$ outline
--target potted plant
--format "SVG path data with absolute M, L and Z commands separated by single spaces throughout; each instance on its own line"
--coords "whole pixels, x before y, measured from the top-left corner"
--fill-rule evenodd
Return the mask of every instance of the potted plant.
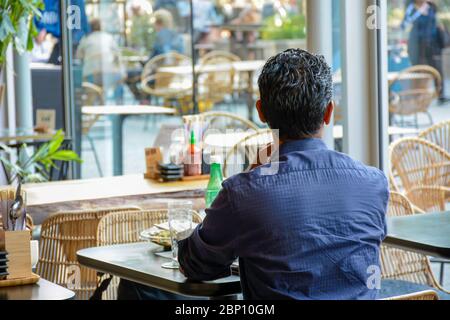
M 34 17 L 40 17 L 41 15 L 40 11 L 44 6 L 42 0 L 0 0 L 0 106 L 3 106 L 3 98 L 5 90 L 5 85 L 3 82 L 3 74 L 6 62 L 6 51 L 10 44 L 13 44 L 14 48 L 21 54 L 32 49 L 33 47 L 33 39 L 37 34 L 37 30 L 34 21 Z
M 33 183 L 46 182 L 50 180 L 49 172 L 51 168 L 59 169 L 55 163 L 55 161 L 69 162 L 83 162 L 73 150 L 64 150 L 62 146 L 65 137 L 64 133 L 60 130 L 53 137 L 50 141 L 44 144 L 33 153 L 30 152 L 26 144 L 23 144 L 20 148 L 16 162 L 11 161 L 14 157 L 16 151 L 4 145 L 0 144 L 0 148 L 3 152 L 0 155 L 0 161 L 3 165 L 6 171 L 9 185 L 19 180 L 23 183 Z

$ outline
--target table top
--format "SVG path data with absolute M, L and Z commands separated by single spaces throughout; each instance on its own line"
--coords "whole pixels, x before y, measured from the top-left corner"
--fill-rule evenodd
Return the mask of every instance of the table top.
M 232 132 L 228 133 L 216 133 L 208 134 L 205 138 L 205 144 L 211 147 L 216 147 L 231 148 L 243 139 L 248 136 L 252 134 L 252 132 Z M 412 128 L 388 127 L 388 133 L 390 136 L 397 135 L 416 135 L 420 132 L 416 129 Z M 343 139 L 344 130 L 342 125 L 333 125 L 333 135 L 335 139 Z M 246 142 L 247 145 L 259 145 L 269 143 L 272 141 L 264 141 L 267 139 L 258 138 Z
M 262 60 L 249 60 L 247 61 L 239 61 L 235 62 L 227 63 L 200 65 L 195 65 L 195 71 L 198 73 L 204 73 L 221 72 L 228 71 L 232 69 L 238 72 L 252 72 L 256 71 L 260 69 L 265 65 L 266 61 Z M 158 72 L 178 74 L 189 75 L 187 74 L 192 74 L 192 66 L 186 65 L 180 66 L 162 67 L 158 69 Z
M 438 258 L 450 259 L 450 212 L 444 213 L 431 213 L 400 217 L 392 217 L 388 218 L 388 235 L 384 244 L 406 250 L 417 252 Z
M 27 205 L 30 206 L 59 203 L 73 201 L 93 200 L 120 197 L 156 194 L 205 189 L 209 180 L 181 181 L 164 183 L 153 180 L 144 179 L 143 175 L 127 175 L 114 177 L 56 182 L 52 182 L 36 184 L 27 184 L 22 187 L 27 193 Z M 9 187 L 0 187 L 1 190 Z
M 0 300 L 69 300 L 74 299 L 75 293 L 72 291 L 60 286 L 43 279 L 40 279 L 38 283 L 33 285 L 29 285 L 21 286 L 0 288 Z
M 56 131 L 51 131 L 47 133 L 41 133 L 37 132 L 32 129 L 19 129 L 11 130 L 8 129 L 4 130 L 0 130 L 0 142 L 7 143 L 16 142 L 20 142 L 32 140 L 34 141 L 49 140 L 53 137 Z
M 95 115 L 152 115 L 161 114 L 172 115 L 176 113 L 175 109 L 157 106 L 130 105 L 123 105 L 119 106 L 82 106 L 82 114 Z
M 93 269 L 135 282 L 170 292 L 187 296 L 200 297 L 221 297 L 241 293 L 240 278 L 236 276 L 232 276 L 214 281 L 204 282 L 194 282 L 189 280 L 177 270 L 169 270 L 161 267 L 162 264 L 171 261 L 167 259 L 154 254 L 162 249 L 153 243 L 143 243 L 129 244 L 85 249 L 78 252 L 77 257 L 80 264 Z

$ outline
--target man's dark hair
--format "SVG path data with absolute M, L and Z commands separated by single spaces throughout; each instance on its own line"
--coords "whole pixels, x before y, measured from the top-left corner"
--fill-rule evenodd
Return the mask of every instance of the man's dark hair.
M 289 49 L 269 59 L 263 69 L 258 81 L 260 92 L 262 111 L 270 127 L 279 130 L 280 137 L 284 139 L 300 139 L 312 136 L 319 131 L 323 122 L 327 105 L 331 102 L 333 93 L 333 86 L 331 68 L 326 62 L 323 56 L 315 55 L 301 49 Z

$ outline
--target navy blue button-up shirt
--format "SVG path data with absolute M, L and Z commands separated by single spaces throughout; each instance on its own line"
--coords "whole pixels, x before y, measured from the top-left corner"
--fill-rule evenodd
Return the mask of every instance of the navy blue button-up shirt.
M 379 269 L 379 248 L 386 235 L 385 214 L 389 197 L 388 182 L 381 170 L 366 166 L 345 155 L 328 149 L 321 139 L 309 139 L 284 143 L 279 150 L 279 172 L 274 175 L 266 175 L 267 166 L 260 167 L 250 172 L 237 175 L 223 182 L 223 189 L 210 209 L 206 210 L 207 215 L 203 223 L 196 229 L 191 237 L 179 243 L 179 261 L 187 277 L 199 281 L 213 280 L 230 274 L 230 265 L 238 257 L 244 299 L 377 299 L 376 283 L 369 278 L 376 276 Z

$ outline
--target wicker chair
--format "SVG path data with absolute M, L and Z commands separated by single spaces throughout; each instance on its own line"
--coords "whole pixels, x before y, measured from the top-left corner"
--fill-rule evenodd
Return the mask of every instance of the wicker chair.
M 106 215 L 99 222 L 97 230 L 97 246 L 104 246 L 131 243 L 135 243 L 140 241 L 140 232 L 151 227 L 156 224 L 162 223 L 167 221 L 167 210 L 150 210 L 148 211 L 131 211 L 117 212 Z M 108 300 L 117 300 L 117 289 L 119 284 L 119 280 L 117 277 L 113 277 L 107 289 L 103 294 L 103 299 Z M 200 215 L 194 215 L 193 221 L 197 223 L 201 223 L 202 219 Z M 110 276 L 105 274 L 102 278 L 104 279 Z
M 415 187 L 410 190 L 406 191 L 405 195 L 411 202 L 414 206 L 424 212 L 444 212 L 450 195 L 450 187 L 432 186 L 421 186 L 419 187 Z
M 217 50 L 218 51 L 212 51 L 204 55 L 199 61 L 199 65 L 216 64 L 223 64 L 237 62 L 241 61 L 240 57 L 230 52 Z M 241 74 L 234 72 L 234 77 L 232 86 L 233 92 L 245 92 L 249 89 L 247 87 L 248 85 L 248 74 Z
M 187 75 L 159 72 L 158 69 L 162 67 L 187 66 L 192 66 L 192 60 L 188 57 L 175 52 L 170 52 L 155 57 L 148 61 L 144 67 L 141 76 L 141 86 L 143 91 L 151 96 L 164 99 L 164 104 L 166 105 L 173 99 L 177 100 L 187 96 L 191 96 L 192 92 L 192 75 Z
M 100 86 L 87 82 L 83 82 L 82 85 L 83 92 L 82 95 L 82 106 L 89 106 L 104 105 L 104 94 L 103 90 Z M 103 173 L 98 154 L 93 140 L 90 134 L 92 127 L 96 124 L 100 117 L 99 115 L 90 115 L 82 114 L 82 133 L 87 139 L 93 152 L 94 157 L 99 175 L 103 178 Z
M 430 290 L 428 291 L 424 291 L 411 294 L 404 295 L 385 299 L 382 300 L 391 301 L 435 301 L 440 300 L 438 294 L 434 291 Z
M 230 53 L 219 51 L 214 51 L 205 55 L 200 61 L 197 71 L 198 93 L 198 97 L 200 112 L 204 112 L 209 110 L 216 104 L 221 102 L 228 98 L 231 99 L 235 91 L 236 85 L 238 82 L 238 76 L 232 65 L 233 62 L 241 60 L 240 58 Z M 213 71 L 208 69 L 210 69 L 220 65 L 229 66 L 222 69 L 219 67 L 218 69 Z
M 419 134 L 419 138 L 421 138 L 431 142 L 437 145 L 443 149 L 450 153 L 450 120 L 447 120 L 429 128 L 429 129 Z
M 261 150 L 273 142 L 272 130 L 268 129 L 263 129 L 247 136 L 233 146 L 227 153 L 224 160 L 223 173 L 225 177 L 229 177 L 237 173 L 246 172 L 252 169 L 253 167 L 261 162 L 260 153 Z
M 442 86 L 442 79 L 440 73 L 435 69 L 429 66 L 423 65 L 418 65 L 406 69 L 398 74 L 391 82 L 389 87 L 390 97 L 390 102 L 389 109 L 391 114 L 398 115 L 402 118 L 401 124 L 404 124 L 404 117 L 413 115 L 415 119 L 414 123 L 415 127 L 419 127 L 417 115 L 420 113 L 424 113 L 428 115 L 430 121 L 430 125 L 433 125 L 433 119 L 428 109 L 434 100 L 439 97 Z
M 394 185 L 396 191 L 400 191 L 402 187 L 405 192 L 419 186 L 448 186 L 450 181 L 450 155 L 444 150 L 432 143 L 422 139 L 412 138 L 404 138 L 393 143 L 390 147 L 390 157 L 391 165 L 390 178 Z M 399 179 L 401 182 L 401 187 L 398 185 Z
M 37 272 L 42 278 L 73 290 L 76 294 L 76 298 L 80 300 L 87 300 L 97 287 L 97 276 L 96 271 L 79 265 L 76 254 L 80 250 L 86 248 L 97 246 L 97 227 L 99 222 L 102 217 L 110 213 L 118 211 L 136 211 L 140 209 L 136 207 L 130 207 L 128 208 L 115 208 L 95 210 L 64 212 L 58 213 L 48 218 L 43 224 L 41 230 L 40 251 L 40 255 L 37 267 Z
M 406 251 L 382 245 L 381 250 L 381 258 L 382 276 L 383 280 L 397 280 L 404 281 L 416 284 L 425 285 L 436 289 L 445 293 L 450 293 L 441 287 L 436 280 L 432 272 L 429 260 L 425 255 Z M 404 216 L 414 214 L 413 207 L 406 197 L 396 192 L 392 192 L 391 195 L 388 210 L 388 216 Z

